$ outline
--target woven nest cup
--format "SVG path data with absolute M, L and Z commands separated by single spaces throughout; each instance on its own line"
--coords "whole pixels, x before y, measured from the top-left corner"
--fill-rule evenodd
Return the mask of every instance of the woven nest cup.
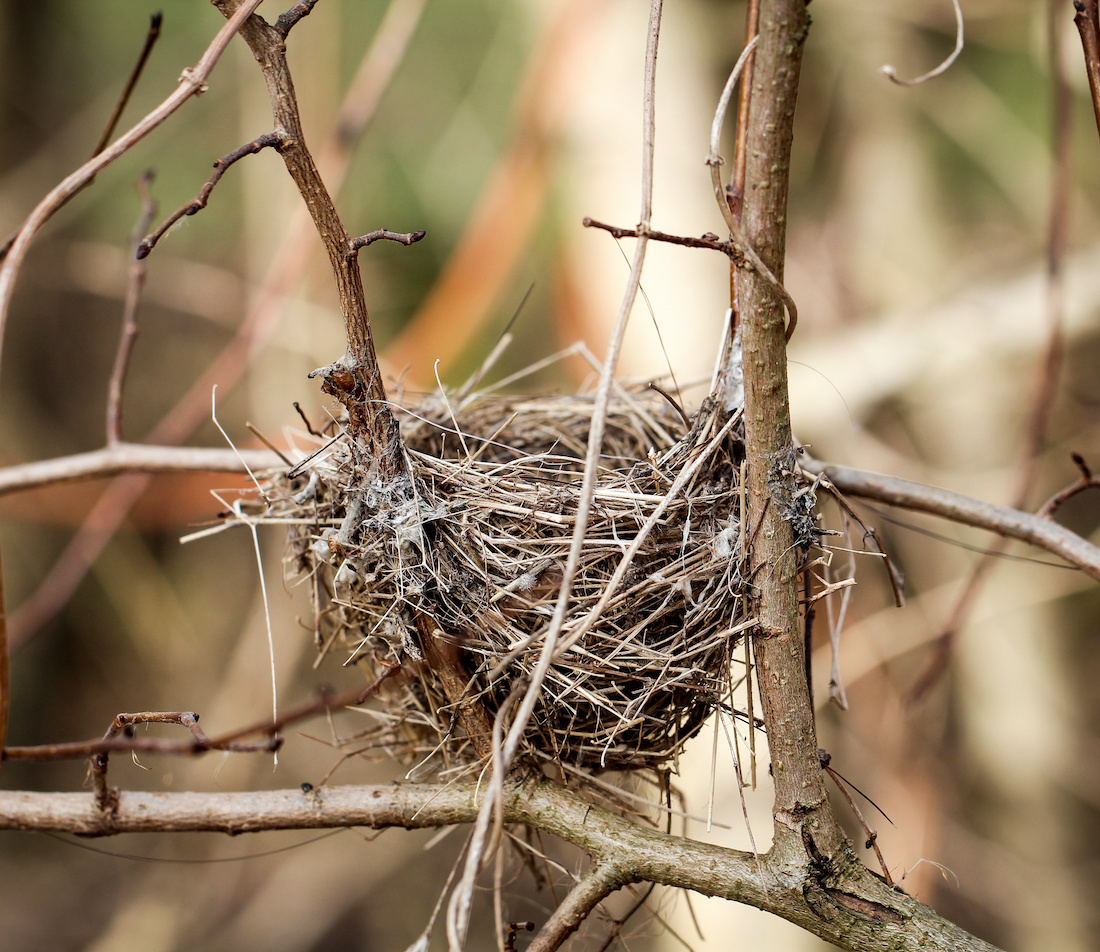
M 398 663 L 401 667 L 367 706 L 373 726 L 354 739 L 355 750 L 377 749 L 414 760 L 419 778 L 483 760 L 494 718 L 510 709 L 530 684 L 558 606 L 582 493 L 582 471 L 594 410 L 592 397 L 481 398 L 452 407 L 443 399 L 400 413 L 409 484 L 388 487 L 344 438 L 314 457 L 275 502 L 268 516 L 292 523 L 292 569 L 311 579 L 317 604 L 318 642 L 327 651 L 340 644 L 375 678 Z M 744 626 L 739 469 L 743 449 L 733 420 L 702 411 L 692 423 L 657 391 L 617 389 L 611 402 L 586 534 L 552 659 L 518 753 L 526 761 L 585 771 L 660 767 L 672 759 L 728 694 L 731 647 Z

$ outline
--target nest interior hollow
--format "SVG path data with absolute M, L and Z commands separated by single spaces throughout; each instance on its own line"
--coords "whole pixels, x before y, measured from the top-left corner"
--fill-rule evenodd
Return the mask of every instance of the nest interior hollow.
M 318 612 L 318 640 L 327 648 L 340 643 L 374 673 L 398 660 L 405 671 L 375 700 L 375 742 L 388 751 L 421 760 L 423 775 L 478 758 L 470 710 L 487 724 L 530 682 L 559 599 L 581 497 L 582 469 L 595 406 L 592 397 L 482 398 L 454 408 L 440 399 L 406 412 L 401 422 L 410 475 L 402 486 L 386 485 L 343 439 L 328 447 L 272 504 L 292 526 L 291 555 L 294 570 L 312 577 Z M 611 403 L 587 529 L 553 660 L 520 748 L 527 759 L 589 770 L 656 767 L 674 758 L 729 690 L 731 646 L 744 626 L 744 582 L 741 576 L 740 442 L 734 429 L 719 437 L 716 416 L 701 411 L 692 424 L 655 391 L 618 389 Z M 440 658 L 461 679 L 439 677 Z M 675 486 L 687 466 L 693 475 Z

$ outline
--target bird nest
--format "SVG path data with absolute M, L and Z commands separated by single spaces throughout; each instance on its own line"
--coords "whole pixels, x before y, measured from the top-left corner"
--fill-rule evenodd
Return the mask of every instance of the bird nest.
M 377 748 L 419 762 L 418 777 L 483 760 L 494 719 L 507 711 L 533 680 L 556 611 L 564 611 L 554 654 L 519 749 L 521 758 L 584 770 L 654 768 L 671 760 L 728 693 L 731 647 L 747 624 L 742 574 L 741 444 L 733 420 L 702 411 L 692 422 L 657 391 L 617 389 L 610 406 L 584 541 L 568 598 L 558 607 L 582 494 L 582 470 L 595 405 L 592 397 L 479 398 L 452 409 L 443 398 L 399 413 L 408 474 L 389 486 L 345 436 L 326 446 L 269 492 L 268 518 L 292 523 L 290 557 L 293 571 L 311 579 L 316 604 L 318 644 L 326 651 L 341 647 L 375 679 L 401 666 L 364 708 L 375 718 L 352 746 L 359 752 Z

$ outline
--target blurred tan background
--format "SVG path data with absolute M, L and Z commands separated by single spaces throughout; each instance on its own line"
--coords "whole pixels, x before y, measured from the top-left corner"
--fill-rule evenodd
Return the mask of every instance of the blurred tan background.
M 969 0 L 964 54 L 947 74 L 918 88 L 895 88 L 877 70 L 886 62 L 912 77 L 939 63 L 955 42 L 951 4 L 817 0 L 805 59 L 792 178 L 787 282 L 801 309 L 791 366 L 795 431 L 817 457 L 1008 501 L 1045 335 L 1044 259 L 1051 190 L 1052 91 L 1046 3 Z M 629 266 L 613 239 L 580 226 L 582 215 L 629 227 L 638 220 L 641 66 L 647 5 L 638 0 L 322 1 L 288 41 L 306 130 L 351 232 L 428 230 L 413 248 L 377 243 L 359 257 L 386 367 L 411 391 L 460 382 L 483 360 L 530 288 L 498 377 L 581 339 L 601 354 Z M 829 705 L 825 612 L 819 612 L 815 673 L 822 737 L 837 769 L 885 809 L 893 826 L 862 802 L 894 876 L 910 891 L 990 941 L 1018 951 L 1100 949 L 1100 739 L 1098 592 L 1082 575 L 1032 561 L 1000 560 L 960 631 L 947 673 L 919 703 L 905 701 L 988 538 L 910 515 L 863 510 L 908 578 L 908 606 L 893 610 L 880 565 L 860 556 L 840 654 L 849 710 Z M 209 732 L 256 720 L 270 709 L 266 636 L 251 540 L 242 530 L 181 546 L 178 540 L 221 507 L 208 493 L 234 479 L 155 479 L 127 510 L 104 482 L 0 498 L 6 593 L 15 613 L 13 745 L 97 736 L 120 710 L 195 709 Z M 391 831 L 376 841 L 353 830 L 334 835 L 154 836 L 87 843 L 8 833 L 0 841 L 0 947 L 13 950 L 403 949 L 417 938 L 462 839 Z M 204 211 L 169 233 L 150 258 L 125 409 L 126 436 L 144 440 L 182 399 L 197 427 L 177 429 L 196 445 L 223 445 L 209 418 L 209 382 L 184 396 L 218 356 L 219 418 L 240 446 L 253 443 L 246 420 L 280 443 L 296 402 L 316 421 L 328 404 L 305 374 L 343 352 L 342 329 L 321 248 L 295 225 L 298 201 L 276 155 L 264 152 L 230 169 Z M 194 197 L 215 158 L 270 129 L 262 78 L 239 41 L 216 68 L 208 92 L 105 173 L 47 226 L 30 253 L 16 295 L 0 375 L 0 462 L 10 464 L 99 447 L 142 172 L 152 166 L 161 216 Z M 8 236 L 43 194 L 87 157 L 124 83 L 156 4 L 142 0 L 6 2 L 0 22 L 0 232 Z M 1031 508 L 1077 477 L 1071 450 L 1097 465 L 1100 152 L 1069 3 L 1059 4 L 1060 39 L 1073 97 L 1072 183 L 1065 277 L 1067 352 Z M 703 163 L 714 104 L 742 41 L 744 4 L 682 0 L 666 8 L 658 76 L 655 228 L 689 235 L 722 230 Z M 637 377 L 674 373 L 683 387 L 709 376 L 728 298 L 725 259 L 654 245 L 650 257 L 621 371 Z M 329 725 L 318 720 L 292 733 L 278 763 L 245 757 L 113 762 L 111 780 L 132 788 L 230 790 L 318 782 L 337 761 Z M 663 894 L 651 903 L 680 939 L 642 912 L 623 931 L 630 949 L 815 949 L 823 944 L 753 910 L 693 897 Z M 333 659 L 315 669 L 308 604 L 300 589 L 279 585 L 282 538 L 262 533 L 283 704 L 302 698 L 318 683 L 355 684 Z M 200 0 L 175 0 L 123 127 L 165 97 L 223 21 Z M 691 824 L 692 835 L 749 845 L 723 739 L 712 811 L 728 831 Z M 80 789 L 83 764 L 4 765 L 7 789 Z M 708 812 L 712 735 L 708 728 L 684 757 L 682 787 L 692 812 Z M 538 921 L 554 899 L 517 868 L 508 915 Z M 89 516 L 105 523 L 129 513 L 95 559 L 63 555 Z M 349 88 L 352 111 L 376 109 L 341 170 L 334 127 Z M 524 382 L 530 389 L 576 386 L 588 368 L 574 356 Z M 333 783 L 399 778 L 402 767 L 347 761 Z M 1096 534 L 1099 500 L 1080 496 L 1059 517 L 1080 532 Z M 767 844 L 769 790 L 747 792 L 757 846 Z M 596 921 L 576 947 L 598 949 L 608 926 Z M 485 916 L 470 949 L 494 947 Z

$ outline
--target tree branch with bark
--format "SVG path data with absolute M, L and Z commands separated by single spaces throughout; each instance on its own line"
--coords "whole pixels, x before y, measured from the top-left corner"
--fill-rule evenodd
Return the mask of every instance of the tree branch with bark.
M 507 698 L 494 721 L 470 714 L 470 679 L 457 658 L 461 644 L 448 644 L 427 616 L 415 620 L 425 649 L 415 661 L 440 670 L 454 722 L 471 738 L 489 780 L 362 786 L 323 785 L 262 792 L 143 794 L 106 787 L 106 756 L 121 751 L 183 756 L 215 750 L 272 750 L 286 724 L 330 710 L 332 698 L 306 703 L 280 719 L 211 737 L 200 731 L 193 712 L 122 714 L 102 741 L 39 748 L 5 746 L 10 688 L 6 644 L 0 654 L 0 748 L 6 761 L 93 757 L 93 791 L 80 793 L 0 792 L 0 829 L 106 836 L 134 832 L 253 832 L 296 829 L 474 826 L 464 877 L 455 892 L 448 929 L 453 949 L 464 944 L 473 889 L 506 824 L 546 833 L 582 850 L 587 860 L 573 887 L 548 915 L 530 947 L 543 952 L 560 948 L 608 896 L 634 883 L 677 887 L 752 905 L 846 950 L 994 949 L 894 887 L 860 863 L 829 799 L 807 677 L 805 614 L 799 587 L 814 539 L 807 531 L 807 473 L 843 493 L 929 513 L 1043 547 L 1100 580 L 1100 550 L 1051 520 L 908 482 L 814 461 L 801 452 L 792 435 L 787 378 L 787 343 L 798 313 L 783 283 L 792 142 L 802 56 L 811 26 L 805 0 L 761 0 L 750 16 L 752 66 L 742 94 L 734 206 L 724 188 L 716 194 L 730 237 L 679 238 L 652 228 L 653 90 L 661 6 L 656 0 L 651 17 L 646 72 L 643 200 L 639 226 L 627 230 L 586 219 L 584 224 L 638 240 L 613 346 L 603 368 L 584 470 L 586 488 L 551 620 L 540 643 L 523 646 L 541 652 L 539 672 L 547 670 L 586 632 L 583 626 L 564 634 L 563 620 L 592 501 L 617 353 L 641 278 L 647 240 L 722 251 L 734 263 L 736 313 L 720 381 L 742 378 L 746 484 L 743 539 L 751 623 L 747 625 L 774 785 L 773 844 L 764 855 L 711 846 L 652 828 L 520 763 L 515 752 L 541 686 L 537 677 Z M 377 230 L 354 239 L 345 227 L 306 143 L 286 53 L 288 33 L 315 5 L 304 1 L 270 24 L 254 12 L 257 1 L 212 0 L 228 23 L 174 96 L 47 196 L 20 230 L 0 273 L 0 331 L 28 243 L 65 198 L 201 90 L 228 38 L 238 31 L 264 73 L 274 128 L 221 158 L 205 187 L 140 245 L 139 258 L 148 254 L 175 220 L 200 211 L 227 168 L 266 147 L 278 151 L 307 208 L 327 254 L 346 330 L 347 352 L 315 373 L 323 391 L 343 403 L 354 451 L 411 499 L 415 496 L 399 429 L 382 377 L 358 259 L 360 249 L 382 239 L 411 245 L 425 233 Z M 113 414 L 105 449 L 0 469 L 0 494 L 123 473 L 186 471 L 236 472 L 273 463 L 274 453 L 175 448 L 122 442 L 119 418 Z M 167 723 L 188 728 L 191 739 L 168 742 L 132 738 L 136 723 Z M 625 542 L 623 560 L 604 593 L 594 596 L 593 624 L 627 571 L 633 552 Z M 122 356 L 110 403 L 119 406 L 127 359 Z M 406 675 L 407 652 L 383 677 Z M 719 436 L 726 436 L 738 418 L 725 414 Z M 712 144 L 708 162 L 717 182 L 719 160 Z M 365 692 L 353 692 L 340 703 L 362 703 Z M 242 739 L 253 732 L 268 738 L 253 744 Z M 0 635 L 7 631 L 0 597 Z

